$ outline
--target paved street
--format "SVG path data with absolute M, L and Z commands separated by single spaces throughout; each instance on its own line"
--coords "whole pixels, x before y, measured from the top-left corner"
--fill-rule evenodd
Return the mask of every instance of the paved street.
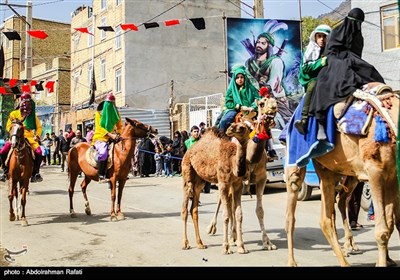
M 250 252 L 245 255 L 238 254 L 234 246 L 232 255 L 221 255 L 222 229 L 220 213 L 216 236 L 208 236 L 206 229 L 213 215 L 217 200 L 217 189 L 212 189 L 210 194 L 202 194 L 200 198 L 202 205 L 199 212 L 201 237 L 209 249 L 201 250 L 196 248 L 193 225 L 189 216 L 188 228 L 191 250 L 182 250 L 182 221 L 180 216 L 182 199 L 182 181 L 181 177 L 167 178 L 133 178 L 127 181 L 122 200 L 122 210 L 127 219 L 116 222 L 109 222 L 110 195 L 107 185 L 92 182 L 87 189 L 92 212 L 91 217 L 84 214 L 84 204 L 79 185 L 80 178 L 75 189 L 74 202 L 77 218 L 73 219 L 69 216 L 68 179 L 66 172 L 60 172 L 60 166 L 42 167 L 44 182 L 30 184 L 30 194 L 27 198 L 27 211 L 28 227 L 21 227 L 19 221 L 9 222 L 8 217 L 7 184 L 0 184 L 1 202 L 1 226 L 0 239 L 2 247 L 14 252 L 27 248 L 26 254 L 14 256 L 15 262 L 6 262 L 2 259 L 2 264 L 16 267 L 67 266 L 91 266 L 180 267 L 247 266 L 264 267 L 287 266 L 287 247 L 284 221 L 286 202 L 286 194 L 284 188 L 269 188 L 264 195 L 265 221 L 269 237 L 278 248 L 276 251 L 261 251 L 261 235 L 254 210 L 256 197 L 243 196 L 244 221 L 243 226 L 245 246 Z M 338 262 L 319 228 L 320 196 L 315 190 L 311 201 L 299 202 L 296 215 L 297 220 L 295 236 L 295 256 L 299 266 L 337 266 Z M 377 258 L 377 250 L 374 238 L 374 223 L 366 220 L 366 213 L 361 209 L 359 222 L 364 225 L 364 229 L 354 232 L 355 238 L 363 254 L 349 256 L 349 262 L 355 266 L 374 266 Z M 400 265 L 400 246 L 398 233 L 395 231 L 390 242 L 390 256 Z M 338 232 L 341 242 L 344 234 L 341 221 L 337 221 Z

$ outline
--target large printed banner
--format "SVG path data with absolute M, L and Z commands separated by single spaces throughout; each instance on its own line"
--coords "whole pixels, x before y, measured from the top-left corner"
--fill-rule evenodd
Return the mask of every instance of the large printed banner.
M 258 88 L 262 86 L 268 87 L 270 91 L 278 100 L 278 107 L 277 126 L 282 129 L 290 119 L 297 105 L 300 98 L 303 93 L 303 89 L 298 80 L 299 69 L 301 60 L 301 44 L 300 21 L 282 20 L 231 18 L 227 18 L 227 35 L 228 65 L 229 77 L 232 76 L 231 70 L 237 65 L 245 65 L 253 82 Z

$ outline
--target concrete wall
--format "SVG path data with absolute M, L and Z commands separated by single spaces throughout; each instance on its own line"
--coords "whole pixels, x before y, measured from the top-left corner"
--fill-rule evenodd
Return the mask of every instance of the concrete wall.
M 125 35 L 125 76 L 126 103 L 132 107 L 149 109 L 153 108 L 162 109 L 169 108 L 169 100 L 171 92 L 170 81 L 174 80 L 173 93 L 175 103 L 187 102 L 190 97 L 202 96 L 225 91 L 226 76 L 223 72 L 225 68 L 225 42 L 223 13 L 230 17 L 240 17 L 240 10 L 230 2 L 240 3 L 237 1 L 203 1 L 187 0 L 182 4 L 154 19 L 150 22 L 159 22 L 160 27 L 145 30 L 144 26 L 140 26 L 138 32 L 132 32 Z M 167 10 L 175 3 L 180 1 L 165 1 L 149 0 L 147 1 L 125 1 L 126 9 L 126 22 L 135 24 L 145 22 Z M 202 30 L 197 30 L 188 18 L 204 17 L 206 29 Z M 181 19 L 180 24 L 168 27 L 163 26 L 163 20 Z
M 382 26 L 380 8 L 387 5 L 396 3 L 397 1 L 393 0 L 387 1 L 353 1 L 352 8 L 357 7 L 362 9 L 365 13 L 365 20 L 362 26 L 362 31 L 364 39 L 364 44 L 363 59 L 375 66 L 375 67 L 381 74 L 385 80 L 386 83 L 394 89 L 400 89 L 400 48 L 388 50 L 383 50 L 383 44 L 382 33 L 380 27 Z

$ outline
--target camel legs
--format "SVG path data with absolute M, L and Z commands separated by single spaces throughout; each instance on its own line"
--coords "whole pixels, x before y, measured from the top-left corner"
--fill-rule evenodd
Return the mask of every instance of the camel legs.
M 352 233 L 347 215 L 347 207 L 352 193 L 358 182 L 358 180 L 354 177 L 348 177 L 343 188 L 339 192 L 337 196 L 337 205 L 339 210 L 341 214 L 345 236 L 345 241 L 343 246 L 345 251 L 343 252 L 347 258 L 349 252 L 355 252 L 359 251 L 359 249 L 355 242 L 354 237 Z
M 255 211 L 258 219 L 261 231 L 262 237 L 262 249 L 267 250 L 276 250 L 277 248 L 270 240 L 267 234 L 264 223 L 264 211 L 262 201 L 263 196 L 267 178 L 265 173 L 265 178 L 263 175 L 261 178 L 257 178 L 256 187 L 256 197 L 257 199 Z
M 198 216 L 198 207 L 200 194 L 205 185 L 205 181 L 201 182 L 198 178 L 195 183 L 192 183 L 196 180 L 189 182 L 184 181 L 183 194 L 183 201 L 181 213 L 181 216 L 184 223 L 183 234 L 182 249 L 191 249 L 187 236 L 187 230 L 188 208 L 189 198 L 191 194 L 193 195 L 190 210 L 194 226 L 196 238 L 197 246 L 198 249 L 206 249 L 208 246 L 204 245 L 201 239 L 199 231 Z
M 399 219 L 394 217 L 397 206 L 398 184 L 397 177 L 389 178 L 384 178 L 382 174 L 378 175 L 379 170 L 375 170 L 374 165 L 370 164 L 370 173 L 369 182 L 371 189 L 372 199 L 374 204 L 375 216 L 375 237 L 378 248 L 378 258 L 376 266 L 386 266 L 394 262 L 389 258 L 388 249 L 388 245 L 389 239 L 394 229 L 395 219 Z
M 218 197 L 217 207 L 216 209 L 213 218 L 210 223 L 208 227 L 207 228 L 207 233 L 210 235 L 214 235 L 216 233 L 217 229 L 216 224 L 217 226 L 217 222 L 218 214 L 221 204 L 221 200 L 219 196 Z
M 321 229 L 327 240 L 331 246 L 335 254 L 338 259 L 341 266 L 348 266 L 350 265 L 347 260 L 346 260 L 340 245 L 338 239 L 335 221 L 336 220 L 335 207 L 335 187 L 337 183 L 340 179 L 341 175 L 330 171 L 321 166 L 318 162 L 314 161 L 315 169 L 320 179 L 321 199 L 322 206 L 321 209 L 320 225 Z
M 285 171 L 286 180 L 287 198 L 286 217 L 285 226 L 285 230 L 287 235 L 288 249 L 288 266 L 295 267 L 297 266 L 294 256 L 294 245 L 293 238 L 295 226 L 295 211 L 296 209 L 298 192 L 304 179 L 306 170 L 305 168 L 291 167 L 286 166 Z

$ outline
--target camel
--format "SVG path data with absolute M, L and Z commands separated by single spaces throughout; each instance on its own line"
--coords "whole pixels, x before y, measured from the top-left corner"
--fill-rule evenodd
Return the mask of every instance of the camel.
M 198 205 L 200 193 L 205 186 L 206 181 L 217 184 L 223 207 L 224 219 L 223 250 L 223 254 L 232 254 L 228 241 L 228 224 L 232 209 L 234 212 L 237 225 L 238 237 L 237 244 L 239 253 L 249 253 L 244 247 L 242 236 L 242 213 L 241 204 L 242 178 L 246 172 L 246 151 L 250 130 L 248 126 L 244 123 L 233 123 L 227 130 L 225 135 L 215 127 L 208 128 L 202 136 L 201 139 L 186 152 L 182 160 L 183 196 L 181 215 L 184 225 L 182 249 L 186 250 L 191 248 L 188 241 L 187 232 L 188 207 L 189 197 L 193 195 L 190 211 L 194 225 L 198 250 L 208 248 L 203 243 L 200 237 L 198 219 Z M 228 207 L 228 196 L 230 191 L 232 194 L 234 208 Z M 235 137 L 239 142 L 235 144 L 228 137 Z
M 243 193 L 249 192 L 251 183 L 256 185 L 256 195 L 257 199 L 255 211 L 258 219 L 262 235 L 262 248 L 268 250 L 276 250 L 277 248 L 269 239 L 265 229 L 264 220 L 264 211 L 262 201 L 265 187 L 267 180 L 266 165 L 268 161 L 265 147 L 267 139 L 262 139 L 258 141 L 249 141 L 247 147 L 246 159 L 247 163 L 247 172 L 243 179 L 244 188 Z M 277 101 L 273 98 L 264 97 L 260 100 L 256 101 L 258 108 L 259 116 L 258 120 L 253 123 L 257 134 L 267 131 L 274 126 L 273 120 L 277 111 Z M 216 233 L 217 218 L 221 202 L 219 198 L 217 207 L 212 220 L 207 229 L 208 234 L 212 235 Z M 237 238 L 235 219 L 231 216 L 231 238 L 230 243 L 234 244 Z
M 356 248 L 352 234 L 347 221 L 345 209 L 347 200 L 358 181 L 368 181 L 371 189 L 375 212 L 375 238 L 378 248 L 378 258 L 376 266 L 386 266 L 393 263 L 388 254 L 388 243 L 395 225 L 399 231 L 400 225 L 400 211 L 398 197 L 398 180 L 396 172 L 396 144 L 395 140 L 397 128 L 390 127 L 390 138 L 388 143 L 376 142 L 374 138 L 374 132 L 378 122 L 373 118 L 368 134 L 364 136 L 345 134 L 339 131 L 335 131 L 335 149 L 321 156 L 313 158 L 315 169 L 320 179 L 321 198 L 322 208 L 320 222 L 321 229 L 336 255 L 341 266 L 350 266 L 341 248 L 338 239 L 335 223 L 335 186 L 344 175 L 348 177 L 346 186 L 349 190 L 348 193 L 339 193 L 338 206 L 343 218 L 345 234 L 345 248 L 351 247 Z M 297 266 L 294 256 L 293 245 L 293 237 L 295 225 L 295 214 L 298 192 L 305 175 L 305 168 L 293 167 L 287 167 L 285 171 L 286 177 L 286 185 L 288 196 L 285 230 L 288 238 L 288 266 Z M 388 123 L 397 124 L 399 116 L 399 97 L 396 93 L 390 92 L 381 96 L 382 105 L 387 105 L 387 111 L 390 116 Z

